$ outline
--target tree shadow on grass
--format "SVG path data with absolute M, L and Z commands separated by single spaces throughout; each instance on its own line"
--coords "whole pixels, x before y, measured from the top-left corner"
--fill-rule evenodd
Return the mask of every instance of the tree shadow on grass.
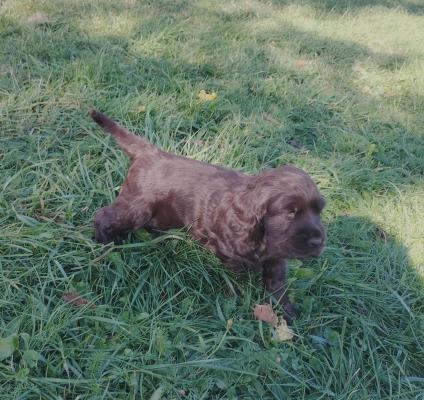
M 363 45 L 352 41 L 325 37 L 313 31 L 303 31 L 294 25 L 285 23 L 283 27 L 276 29 L 267 29 L 262 31 L 256 38 L 264 43 L 269 43 L 282 44 L 290 47 L 291 52 L 300 56 L 313 57 L 318 58 L 327 65 L 344 70 L 349 69 L 355 64 L 362 61 L 370 59 L 382 70 L 394 71 L 400 68 L 408 62 L 408 58 L 400 54 L 388 54 L 375 52 Z
M 237 73 L 237 84 L 226 89 L 226 97 L 234 104 L 239 104 L 240 111 L 245 115 L 261 115 L 263 119 L 254 126 L 257 143 L 251 143 L 257 148 L 271 138 L 276 139 L 275 144 L 262 161 L 268 162 L 275 159 L 277 153 L 286 154 L 297 150 L 287 144 L 294 143 L 297 149 L 311 151 L 323 160 L 329 155 L 348 153 L 360 161 L 356 168 L 368 176 L 377 168 L 382 173 L 394 174 L 399 173 L 397 180 L 409 179 L 404 172 L 420 178 L 424 172 L 423 156 L 424 146 L 421 138 L 401 121 L 392 116 L 389 102 L 382 93 L 378 96 L 364 94 L 355 83 L 355 65 L 371 60 L 378 69 L 393 71 L 408 63 L 408 59 L 400 55 L 375 53 L 363 45 L 350 41 L 321 37 L 313 32 L 306 32 L 288 24 L 278 29 L 265 29 L 255 36 L 257 47 L 249 46 L 244 49 L 246 55 L 236 70 L 220 71 L 223 76 Z M 316 63 L 323 66 L 320 72 L 307 67 L 308 63 Z M 370 110 L 375 111 L 373 118 L 365 120 L 361 116 L 369 114 Z M 266 114 L 273 116 L 271 125 L 266 120 Z M 419 116 L 411 115 L 411 119 L 418 122 Z M 221 26 L 216 25 L 217 33 L 212 37 L 217 37 Z M 260 78 L 251 71 L 261 71 Z M 352 109 L 356 110 L 350 115 L 344 112 Z M 371 191 L 383 189 L 375 187 Z
M 20 108 L 10 109 L 3 132 L 13 132 L 13 139 L 4 141 L 6 148 L 11 149 L 5 162 L 25 161 L 28 156 L 25 149 L 29 141 L 31 148 L 37 148 L 40 136 L 36 133 L 59 128 L 70 134 L 42 135 L 45 144 L 36 152 L 38 157 L 62 156 L 79 145 L 79 151 L 104 153 L 99 144 L 81 134 L 81 128 L 93 129 L 85 113 L 88 106 L 93 104 L 119 118 L 115 110 L 123 110 L 130 128 L 145 127 L 145 134 L 159 145 L 165 145 L 165 140 L 171 134 L 173 139 L 166 144 L 168 150 L 179 149 L 187 136 L 199 133 L 207 144 L 218 140 L 220 130 L 229 125 L 238 135 L 232 135 L 234 153 L 241 153 L 232 165 L 250 172 L 288 162 L 302 165 L 308 170 L 319 164 L 327 170 L 328 180 L 338 179 L 338 192 L 380 193 L 391 189 L 390 181 L 395 186 L 416 183 L 424 174 L 424 147 L 419 135 L 390 113 L 384 98 L 376 99 L 363 94 L 352 84 L 352 68 L 356 62 L 371 59 L 382 69 L 392 70 L 409 61 L 400 55 L 376 54 L 358 43 L 324 37 L 289 26 L 267 29 L 255 34 L 255 41 L 230 41 L 248 28 L 233 21 L 217 19 L 216 14 L 210 21 L 210 30 L 200 35 L 194 47 L 203 55 L 202 45 L 225 43 L 214 57 L 196 62 L 186 60 L 184 52 L 147 56 L 131 48 L 131 36 L 114 35 L 90 37 L 74 24 L 68 21 L 62 35 L 56 33 L 60 26 L 24 27 L 9 18 L 2 17 L 3 35 L 3 64 L 12 69 L 11 78 L 0 81 L 3 91 L 16 90 L 15 82 L 19 82 L 21 93 L 28 93 L 30 112 L 21 118 Z M 175 104 L 169 103 L 166 108 L 152 107 L 148 113 L 137 113 L 131 98 L 147 99 L 146 92 L 151 97 L 169 96 Z M 198 89 L 207 87 L 217 90 L 219 94 L 218 102 L 203 104 L 192 100 Z M 155 36 L 165 26 L 148 24 L 135 25 L 133 34 Z M 295 67 L 296 59 L 320 63 L 324 66 L 320 76 L 316 71 Z M 229 52 L 237 56 L 232 64 L 221 63 L 220 58 Z M 66 93 L 79 92 L 84 100 L 73 101 L 66 98 Z M 37 94 L 37 85 L 45 85 L 47 89 L 41 99 Z M 274 52 L 281 52 L 283 60 L 277 61 Z M 191 35 L 187 34 L 177 40 L 189 41 Z M 119 173 L 115 183 L 120 185 L 122 177 Z M 232 126 L 232 122 L 236 117 L 242 121 Z M 364 118 L 372 109 L 373 118 Z M 50 82 L 60 82 L 57 90 Z M 411 114 L 411 122 L 419 118 Z M 354 109 L 351 115 L 345 112 Z
M 342 0 L 322 0 L 318 1 L 310 0 L 272 0 L 272 3 L 276 6 L 286 6 L 294 4 L 303 5 L 307 5 L 319 11 L 332 12 L 342 14 L 349 11 L 355 11 L 364 8 L 380 6 L 381 7 L 385 7 L 391 9 L 399 9 L 404 10 L 411 14 L 422 15 L 424 14 L 424 5 L 418 0 Z

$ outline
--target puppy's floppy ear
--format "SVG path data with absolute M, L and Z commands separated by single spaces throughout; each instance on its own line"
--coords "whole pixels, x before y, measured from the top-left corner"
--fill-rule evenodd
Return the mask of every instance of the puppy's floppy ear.
M 263 243 L 265 232 L 265 223 L 264 218 L 266 215 L 269 201 L 265 195 L 259 195 L 254 191 L 248 189 L 243 191 L 233 199 L 231 206 L 227 211 L 227 223 L 231 230 L 236 234 L 235 238 L 240 238 L 239 242 L 234 244 L 239 248 L 240 254 L 247 254 L 250 252 L 257 251 Z
M 243 196 L 246 212 L 253 216 L 255 221 L 255 225 L 252 229 L 253 235 L 260 240 L 262 246 L 268 243 L 267 236 L 272 235 L 275 228 L 272 223 L 272 218 L 270 218 L 269 212 L 277 197 L 281 196 L 282 189 L 281 185 L 276 184 L 281 178 L 276 170 L 262 171 L 262 173 L 252 178 L 247 186 Z
M 252 196 L 248 195 L 244 190 L 230 199 L 223 208 L 222 215 L 223 224 L 221 226 L 224 231 L 228 230 L 228 234 L 232 239 L 232 244 L 237 254 L 242 255 L 248 255 L 258 250 L 261 244 L 263 236 L 263 228 L 262 219 L 255 208 L 252 200 Z
M 261 218 L 255 218 L 255 222 L 253 226 L 252 227 L 250 234 L 253 240 L 260 245 L 262 244 L 265 234 L 265 222 L 263 217 Z
M 256 223 L 264 229 L 264 218 L 267 214 L 269 203 L 270 205 L 272 194 L 272 187 L 267 184 L 266 180 L 263 179 L 261 175 L 260 175 L 252 179 L 244 193 L 244 199 L 246 207 L 246 211 L 250 213 L 254 216 Z

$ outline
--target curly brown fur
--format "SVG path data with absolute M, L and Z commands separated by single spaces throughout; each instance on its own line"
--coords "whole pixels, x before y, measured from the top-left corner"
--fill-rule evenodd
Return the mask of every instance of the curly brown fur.
M 325 204 L 315 184 L 305 172 L 293 166 L 285 166 L 263 172 L 255 176 L 249 176 L 239 172 L 162 151 L 143 138 L 127 131 L 100 112 L 93 110 L 89 113 L 94 121 L 113 136 L 124 151 L 130 157 L 131 163 L 127 177 L 116 200 L 110 205 L 99 210 L 94 219 L 96 241 L 103 243 L 114 241 L 126 234 L 141 228 L 162 231 L 174 228 L 186 227 L 194 238 L 217 255 L 223 262 L 238 273 L 251 269 L 262 272 L 264 284 L 284 306 L 288 314 L 294 314 L 294 310 L 288 299 L 284 286 L 286 275 L 286 259 L 320 255 L 325 241 L 325 233 L 319 216 Z

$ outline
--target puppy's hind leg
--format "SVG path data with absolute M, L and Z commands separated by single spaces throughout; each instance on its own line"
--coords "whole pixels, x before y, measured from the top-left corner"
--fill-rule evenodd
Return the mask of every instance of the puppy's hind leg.
M 98 210 L 94 218 L 95 236 L 95 241 L 105 244 L 112 242 L 118 243 L 122 238 L 125 235 L 141 228 L 150 220 L 150 213 L 146 211 L 147 207 L 143 210 L 142 206 L 134 210 L 127 201 L 123 200 L 118 197 L 115 202 L 108 206 L 102 208 Z

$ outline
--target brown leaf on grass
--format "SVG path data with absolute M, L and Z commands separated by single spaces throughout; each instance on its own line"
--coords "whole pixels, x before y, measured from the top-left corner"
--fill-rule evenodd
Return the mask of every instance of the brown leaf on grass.
M 254 314 L 255 318 L 262 321 L 267 322 L 275 326 L 278 324 L 278 317 L 274 312 L 270 304 L 265 304 L 261 305 L 257 304 L 256 306 L 255 304 Z
M 295 63 L 295 65 L 298 70 L 302 70 L 306 68 L 310 63 L 308 60 L 302 59 L 298 59 Z
M 384 96 L 384 89 L 380 86 L 373 87 L 373 88 L 368 85 L 366 85 L 361 88 L 361 92 L 365 95 L 373 97 L 377 97 Z
M 270 304 L 265 304 L 261 305 L 255 305 L 254 316 L 259 320 L 270 323 L 273 327 L 272 336 L 273 340 L 278 341 L 284 341 L 291 340 L 294 335 L 293 331 L 288 327 L 287 322 L 283 318 L 279 318 L 274 312 Z
M 361 92 L 366 95 L 371 96 L 373 95 L 373 92 L 371 88 L 369 87 L 371 86 L 366 85 L 361 88 Z
M 33 14 L 27 19 L 28 23 L 31 23 L 37 25 L 47 24 L 49 22 L 49 18 L 48 15 L 42 12 L 37 12 Z
M 365 75 L 366 74 L 366 70 L 362 63 L 357 62 L 352 66 L 352 70 L 357 73 L 361 75 Z
M 89 303 L 88 302 L 88 301 L 75 292 L 68 292 L 63 295 L 63 299 L 65 302 L 77 307 L 81 307 Z

